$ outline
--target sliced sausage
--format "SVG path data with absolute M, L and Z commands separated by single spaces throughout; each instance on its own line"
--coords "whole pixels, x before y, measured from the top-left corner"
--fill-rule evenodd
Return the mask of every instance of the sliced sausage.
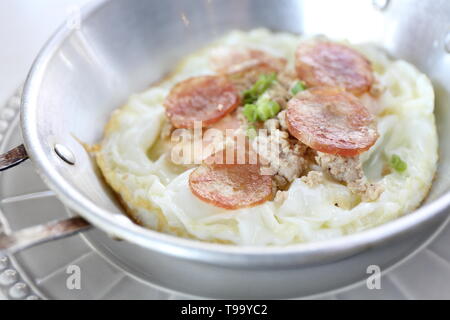
M 194 121 L 201 121 L 204 128 L 218 121 L 237 108 L 240 102 L 240 94 L 231 82 L 224 76 L 201 76 L 187 79 L 177 84 L 171 91 L 164 103 L 167 115 L 175 128 L 194 128 Z
M 189 183 L 191 190 L 195 196 L 202 200 L 215 206 L 230 210 L 234 210 L 242 208 L 251 207 L 264 203 L 272 198 L 272 176 L 261 175 L 259 165 L 253 164 L 215 164 L 213 165 L 202 165 L 196 169 L 190 174 Z
M 360 95 L 369 91 L 374 81 L 373 71 L 370 62 L 361 54 L 355 50 L 344 45 L 329 42 L 317 41 L 309 41 L 301 44 L 298 48 L 296 54 L 296 69 L 298 77 L 306 83 L 308 87 L 325 86 L 340 87 L 356 95 Z
M 286 117 L 289 132 L 299 140 L 311 148 L 325 153 L 338 155 L 348 157 L 355 156 L 369 149 L 376 141 L 378 137 L 377 131 L 374 125 L 374 117 L 362 103 L 359 99 L 341 89 L 328 87 L 314 88 L 301 92 L 289 101 Z

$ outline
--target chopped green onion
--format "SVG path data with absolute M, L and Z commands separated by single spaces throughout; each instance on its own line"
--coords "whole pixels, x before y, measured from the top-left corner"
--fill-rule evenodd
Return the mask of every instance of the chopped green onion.
M 305 84 L 301 81 L 297 81 L 293 87 L 292 86 L 291 93 L 294 95 L 298 95 L 296 94 L 302 91 L 306 90 L 306 88 Z
M 407 163 L 402 160 L 398 155 L 393 155 L 391 158 L 390 164 L 393 169 L 400 173 L 402 173 L 406 171 L 407 169 Z
M 257 132 L 255 127 L 251 125 L 252 126 L 248 126 L 246 133 L 247 135 L 250 139 L 254 139 L 257 135 Z
M 252 123 L 257 121 L 257 106 L 253 104 L 247 104 L 244 106 L 243 113 L 249 123 Z
M 244 97 L 243 99 L 245 104 L 251 104 L 255 102 L 258 98 L 258 94 L 257 96 L 252 90 L 246 90 L 243 95 Z
M 257 113 L 258 117 L 261 121 L 265 121 L 275 116 L 279 113 L 281 109 L 280 105 L 276 102 L 271 100 L 263 99 L 262 101 L 258 101 L 257 104 Z
M 272 84 L 276 79 L 277 76 L 276 73 L 271 73 L 273 74 L 269 74 L 261 75 L 254 85 L 243 93 L 244 99 L 244 103 L 247 104 L 251 104 L 255 102 Z
M 257 121 L 265 121 L 276 116 L 281 110 L 280 106 L 277 102 L 270 100 L 266 98 L 260 98 L 256 104 L 246 104 L 243 110 L 243 113 L 249 123 L 253 123 Z

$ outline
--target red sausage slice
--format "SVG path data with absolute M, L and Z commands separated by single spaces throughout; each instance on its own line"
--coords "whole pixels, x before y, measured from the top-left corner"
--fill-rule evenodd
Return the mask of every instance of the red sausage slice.
M 374 80 L 371 64 L 365 57 L 355 50 L 344 45 L 328 42 L 312 41 L 301 44 L 298 48 L 296 54 L 296 69 L 298 77 L 306 83 L 308 87 L 324 86 L 339 87 L 344 89 L 356 95 L 360 95 L 370 90 Z
M 289 131 L 296 138 L 313 149 L 326 153 L 349 157 L 355 156 L 367 150 L 374 145 L 378 138 L 378 134 L 373 123 L 374 117 L 360 101 L 355 96 L 340 89 L 327 87 L 321 88 L 314 88 L 301 92 L 289 101 L 286 118 Z
M 195 196 L 202 200 L 215 206 L 230 210 L 234 210 L 242 208 L 251 207 L 264 203 L 272 198 L 272 177 L 261 175 L 259 165 L 245 164 L 215 164 L 213 165 L 202 165 L 191 173 L 189 179 L 189 183 L 191 190 Z
M 201 76 L 187 79 L 177 84 L 171 91 L 164 103 L 167 115 L 175 128 L 194 128 L 194 121 L 202 121 L 202 126 L 205 127 L 217 122 L 238 107 L 240 101 L 240 97 L 238 92 L 232 83 L 225 76 Z
M 249 48 L 236 48 L 223 47 L 216 49 L 210 57 L 210 61 L 214 70 L 219 73 L 234 73 L 263 64 L 269 66 L 276 71 L 280 71 L 284 69 L 287 63 L 287 59 L 275 57 L 263 51 Z
M 220 151 L 206 159 L 204 163 L 190 174 L 189 183 L 191 190 L 195 196 L 202 200 L 215 206 L 230 210 L 234 210 L 247 207 L 252 207 L 263 203 L 271 199 L 273 190 L 272 185 L 272 177 L 268 175 L 261 175 L 260 170 L 260 162 L 248 139 L 238 142 L 233 146 L 229 146 L 224 150 Z

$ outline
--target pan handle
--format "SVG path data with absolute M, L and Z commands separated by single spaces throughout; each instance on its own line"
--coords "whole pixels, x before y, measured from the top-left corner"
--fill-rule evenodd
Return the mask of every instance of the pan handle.
M 86 220 L 80 217 L 73 217 L 68 219 L 52 221 L 46 224 L 35 226 L 18 231 L 8 235 L 4 234 L 0 235 L 0 255 L 11 254 L 43 243 L 68 237 L 77 233 L 88 230 L 91 226 Z
M 87 221 L 80 217 L 74 217 L 69 219 L 53 221 L 46 224 L 36 226 L 24 229 L 8 235 L 6 234 L 0 234 L 0 256 L 6 254 L 12 254 L 17 252 L 46 242 L 64 238 L 85 230 L 89 229 L 91 225 Z M 0 172 L 16 166 L 27 160 L 28 156 L 24 145 L 21 145 L 0 156 Z
M 28 159 L 28 155 L 24 146 L 25 145 L 21 145 L 17 147 L 2 155 L 0 155 L 0 171 L 3 171 L 16 166 L 20 164 Z

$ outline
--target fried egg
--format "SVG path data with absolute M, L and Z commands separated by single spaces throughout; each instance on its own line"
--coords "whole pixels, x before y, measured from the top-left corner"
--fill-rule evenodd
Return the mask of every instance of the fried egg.
M 319 241 L 359 232 L 388 222 L 410 212 L 419 206 L 426 196 L 431 186 L 438 162 L 438 141 L 434 115 L 434 92 L 430 80 L 412 65 L 402 60 L 391 60 L 384 51 L 371 44 L 357 45 L 345 44 L 359 51 L 371 62 L 378 85 L 382 89 L 374 106 L 377 110 L 377 126 L 379 137 L 375 145 L 361 155 L 365 176 L 382 186 L 384 191 L 376 201 L 365 202 L 351 192 L 345 185 L 325 176 L 324 181 L 312 187 L 299 178 L 273 200 L 254 207 L 235 210 L 228 210 L 211 205 L 194 196 L 189 187 L 189 177 L 194 168 L 173 164 L 167 146 L 161 139 L 161 134 L 168 122 L 163 104 L 172 87 L 179 82 L 194 76 L 214 74 L 209 57 L 214 51 L 224 47 L 242 47 L 261 50 L 274 56 L 287 59 L 289 66 L 294 66 L 296 47 L 307 38 L 287 33 L 273 33 L 262 28 L 247 32 L 233 31 L 205 49 L 191 55 L 184 60 L 171 76 L 144 92 L 132 95 L 124 106 L 114 112 L 105 129 L 105 133 L 96 153 L 96 161 L 106 181 L 120 198 L 128 214 L 138 223 L 148 228 L 178 236 L 213 242 L 241 245 L 274 246 Z M 393 155 L 399 156 L 407 165 L 405 173 L 386 169 Z M 374 101 L 366 101 L 369 108 Z

